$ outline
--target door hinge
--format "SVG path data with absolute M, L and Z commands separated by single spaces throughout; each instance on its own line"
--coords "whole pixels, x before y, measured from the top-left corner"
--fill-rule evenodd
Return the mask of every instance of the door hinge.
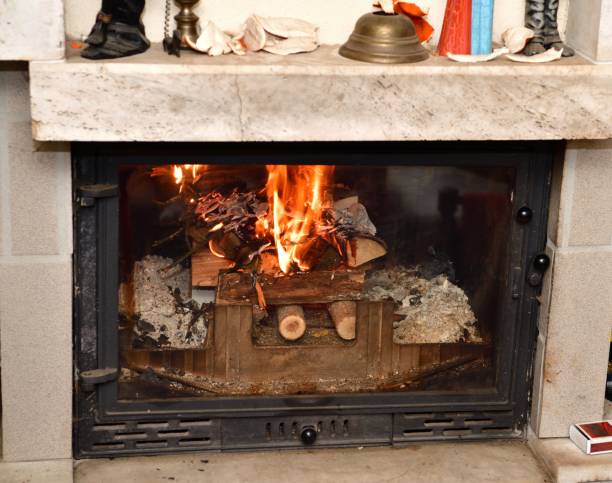
M 94 205 L 96 200 L 102 198 L 109 198 L 118 196 L 119 192 L 118 185 L 112 184 L 94 184 L 90 185 L 82 185 L 78 189 L 80 207 L 90 207 Z
M 79 375 L 82 390 L 88 392 L 93 391 L 97 385 L 105 384 L 117 380 L 119 372 L 118 368 L 101 368 L 97 369 L 81 372 Z

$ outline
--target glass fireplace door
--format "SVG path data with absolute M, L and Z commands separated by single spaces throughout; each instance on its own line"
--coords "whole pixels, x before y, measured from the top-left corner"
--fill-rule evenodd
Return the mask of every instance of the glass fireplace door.
M 81 327 L 81 364 L 116 369 L 116 378 L 97 387 L 96 402 L 101 416 L 125 412 L 146 417 L 174 412 L 193 417 L 312 411 L 402 412 L 405 408 L 524 407 L 527 388 L 516 377 L 529 366 L 537 285 L 527 284 L 533 257 L 542 249 L 549 164 L 548 150 L 538 145 L 476 144 L 472 145 L 346 144 L 245 145 L 99 146 L 83 146 L 77 168 L 84 189 L 79 192 L 81 206 L 91 186 L 108 186 L 112 194 L 80 208 L 80 257 L 95 257 L 95 276 L 80 264 L 81 275 L 90 282 L 98 309 L 88 322 L 96 329 L 95 348 Z M 88 227 L 95 226 L 95 254 L 88 244 Z M 512 400 L 519 391 L 525 398 L 517 405 Z

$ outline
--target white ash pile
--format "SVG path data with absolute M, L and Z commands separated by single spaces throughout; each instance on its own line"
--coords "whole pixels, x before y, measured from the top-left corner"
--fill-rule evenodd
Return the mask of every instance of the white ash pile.
M 452 343 L 457 342 L 483 342 L 476 326 L 476 318 L 470 306 L 468 298 L 462 289 L 448 280 L 447 275 L 439 275 L 429 280 L 422 277 L 418 269 L 399 266 L 374 272 L 366 279 L 365 292 L 367 300 L 393 300 L 396 304 L 395 314 L 403 319 L 394 322 L 394 343 L 402 344 Z
M 191 288 L 190 271 L 179 265 L 167 270 L 172 263 L 172 259 L 156 256 L 148 256 L 134 264 L 131 284 L 122 284 L 120 291 L 120 311 L 125 317 L 135 319 L 134 330 L 138 343 L 145 348 L 163 347 L 177 349 L 202 348 L 206 340 L 208 318 L 212 316 L 209 304 L 199 304 L 187 297 Z

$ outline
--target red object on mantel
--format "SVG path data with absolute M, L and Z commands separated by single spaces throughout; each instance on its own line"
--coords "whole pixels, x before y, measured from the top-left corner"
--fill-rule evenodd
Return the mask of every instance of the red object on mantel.
M 472 0 L 448 0 L 447 2 L 444 20 L 437 52 L 441 55 L 447 55 L 448 53 L 459 54 L 471 54 L 471 28 Z
M 612 452 L 612 421 L 600 421 L 596 422 L 577 424 L 570 428 L 570 438 L 581 450 L 587 454 L 600 454 Z

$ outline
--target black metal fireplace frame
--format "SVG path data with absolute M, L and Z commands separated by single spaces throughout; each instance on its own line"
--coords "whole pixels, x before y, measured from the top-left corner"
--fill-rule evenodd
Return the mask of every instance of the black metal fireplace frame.
M 401 444 L 419 440 L 509 438 L 523 436 L 529 407 L 532 362 L 536 337 L 539 288 L 527 284 L 527 272 L 534 257 L 544 249 L 551 167 L 560 144 L 534 142 L 430 143 L 285 143 L 197 144 L 85 143 L 73 145 L 75 222 L 75 416 L 74 436 L 76 457 L 87 457 L 203 450 L 265 449 L 302 446 L 299 436 L 303 428 L 315 428 L 319 435 L 315 447 L 378 444 Z M 534 213 L 530 224 L 513 224 L 510 246 L 510 279 L 506 287 L 498 336 L 510 341 L 506 350 L 496 353 L 497 383 L 493 390 L 472 391 L 468 394 L 429 392 L 243 397 L 136 402 L 119 401 L 111 369 L 119 367 L 117 318 L 118 202 L 116 195 L 117 165 L 133 163 L 164 164 L 172 160 L 195 164 L 202 163 L 202 156 L 194 153 L 206 153 L 206 163 L 284 163 L 307 164 L 324 162 L 327 157 L 337 164 L 368 165 L 379 155 L 388 164 L 475 166 L 511 166 L 516 168 L 516 189 L 513 207 L 529 206 Z

